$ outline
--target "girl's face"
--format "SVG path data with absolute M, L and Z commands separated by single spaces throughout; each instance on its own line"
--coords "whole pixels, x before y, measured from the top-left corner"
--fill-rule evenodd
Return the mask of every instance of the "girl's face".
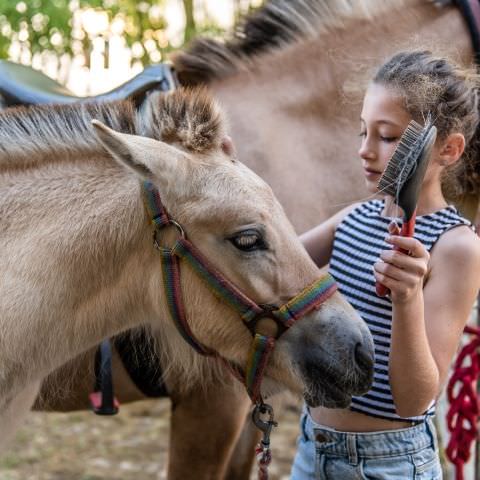
M 411 119 L 410 115 L 403 107 L 400 97 L 396 95 L 394 91 L 378 84 L 372 83 L 365 94 L 361 116 L 361 144 L 359 152 L 362 162 L 367 189 L 372 193 L 378 193 L 377 184 L 403 133 Z

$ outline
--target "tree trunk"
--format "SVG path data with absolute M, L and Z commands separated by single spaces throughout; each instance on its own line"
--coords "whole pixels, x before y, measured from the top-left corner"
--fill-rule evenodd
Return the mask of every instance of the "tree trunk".
M 196 32 L 196 27 L 194 15 L 194 0 L 183 0 L 184 11 L 186 20 L 184 34 L 184 44 L 191 40 L 194 36 Z

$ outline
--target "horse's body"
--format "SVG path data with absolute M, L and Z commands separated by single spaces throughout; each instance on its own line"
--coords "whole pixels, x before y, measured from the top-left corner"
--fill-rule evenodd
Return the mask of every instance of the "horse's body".
M 181 52 L 174 62 L 181 81 L 186 84 L 206 84 L 227 111 L 232 133 L 240 156 L 254 170 L 269 182 L 297 230 L 301 232 L 321 222 L 342 206 L 365 197 L 361 166 L 357 156 L 360 106 L 360 95 L 351 93 L 351 85 L 361 91 L 370 66 L 380 64 L 385 57 L 399 49 L 422 45 L 452 52 L 466 63 L 473 61 L 470 37 L 460 12 L 454 7 L 438 7 L 428 0 L 401 0 L 346 2 L 304 0 L 295 2 L 275 1 L 244 29 L 245 35 L 225 45 L 210 41 L 198 44 L 191 52 Z M 248 402 L 244 394 L 212 387 L 210 398 L 205 397 L 196 383 L 192 383 L 185 395 L 178 376 L 166 377 L 167 386 L 174 398 L 173 424 L 181 427 L 172 429 L 169 478 L 188 478 L 193 470 L 196 478 L 221 478 L 231 451 L 230 446 L 238 436 L 238 426 L 242 423 Z M 49 402 L 51 408 L 79 408 L 79 399 L 85 403 L 92 378 L 86 367 L 79 369 L 80 378 L 87 378 L 82 387 L 74 388 L 71 397 Z M 145 398 L 134 386 L 119 364 L 116 370 L 117 394 L 125 401 Z M 196 409 L 216 415 L 227 412 L 223 421 L 208 425 L 212 446 L 223 442 L 223 450 L 198 451 L 198 444 L 204 446 L 205 416 L 196 416 Z M 248 478 L 248 468 L 238 469 L 226 478 Z M 190 456 L 192 464 L 186 465 L 182 460 L 185 449 L 199 454 Z M 237 455 L 232 461 L 249 466 L 249 460 Z M 93 349 L 84 364 L 93 365 Z M 226 400 L 219 406 L 215 400 L 222 394 Z
M 130 103 L 90 106 L 39 107 L 6 111 L 0 118 L 0 272 L 0 426 L 2 443 L 6 441 L 18 421 L 33 403 L 39 382 L 53 370 L 105 338 L 138 325 L 149 324 L 167 339 L 168 356 L 195 378 L 201 378 L 205 363 L 199 364 L 193 351 L 181 338 L 170 319 L 158 251 L 153 247 L 152 228 L 143 201 L 141 179 L 147 178 L 161 190 L 165 208 L 183 225 L 191 241 L 199 245 L 207 258 L 223 258 L 219 269 L 259 304 L 282 304 L 314 280 L 319 273 L 298 241 L 283 212 L 268 186 L 233 157 L 218 108 L 205 93 L 180 91 L 166 96 L 152 96 L 141 116 L 135 113 Z M 360 367 L 359 344 L 373 357 L 371 338 L 362 321 L 336 292 L 319 309 L 312 311 L 279 339 L 269 361 L 263 384 L 263 393 L 273 392 L 281 386 L 306 393 L 314 403 L 341 402 L 338 393 L 312 379 L 312 360 L 317 368 L 334 369 L 345 381 L 341 388 L 347 394 L 367 388 L 370 372 Z M 191 267 L 183 267 L 181 284 L 184 290 L 186 314 L 195 338 L 233 364 L 246 365 L 252 335 L 232 308 L 216 299 Z M 304 340 L 316 329 L 327 344 L 311 343 L 309 348 Z M 99 119 L 126 133 L 117 133 L 98 123 L 92 128 L 91 119 Z M 168 246 L 174 233 L 171 229 L 157 241 Z

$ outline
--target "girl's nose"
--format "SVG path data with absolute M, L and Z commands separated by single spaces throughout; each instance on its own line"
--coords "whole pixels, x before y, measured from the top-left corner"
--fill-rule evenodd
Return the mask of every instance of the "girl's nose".
M 375 153 L 367 139 L 368 138 L 364 138 L 362 142 L 358 151 L 359 156 L 363 159 L 370 159 L 370 160 L 375 158 Z

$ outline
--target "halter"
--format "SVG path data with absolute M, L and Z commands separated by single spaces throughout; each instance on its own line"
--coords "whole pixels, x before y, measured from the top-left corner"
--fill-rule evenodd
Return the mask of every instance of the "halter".
M 212 265 L 206 257 L 187 239 L 184 229 L 174 220 L 169 217 L 161 201 L 159 193 L 153 184 L 147 181 L 143 185 L 146 206 L 153 226 L 153 242 L 160 255 L 166 297 L 170 314 L 179 332 L 186 342 L 202 355 L 215 357 L 223 361 L 237 378 L 242 380 L 253 403 L 263 404 L 260 393 L 260 386 L 268 360 L 278 338 L 297 321 L 327 300 L 337 289 L 337 285 L 331 274 L 326 274 L 308 286 L 296 296 L 280 307 L 268 305 L 259 305 L 248 297 Z M 192 333 L 186 318 L 181 289 L 180 274 L 180 260 L 185 260 L 205 283 L 213 294 L 236 311 L 252 335 L 253 339 L 246 367 L 244 373 L 239 366 L 225 359 L 217 352 L 199 342 Z M 161 246 L 159 241 L 161 229 L 173 226 L 178 232 L 178 237 L 172 248 Z M 263 319 L 272 319 L 275 325 L 273 333 L 262 333 Z

